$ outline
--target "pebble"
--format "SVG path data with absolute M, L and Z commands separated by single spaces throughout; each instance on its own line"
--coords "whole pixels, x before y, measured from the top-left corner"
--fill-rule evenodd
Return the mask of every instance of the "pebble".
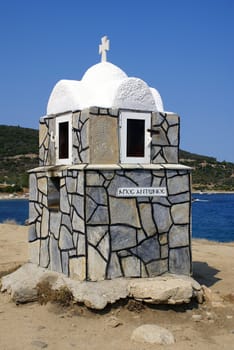
M 31 344 L 36 347 L 43 349 L 43 348 L 47 348 L 48 346 L 48 344 L 42 341 L 36 340 L 34 342 L 33 340 Z
M 194 315 L 192 315 L 192 317 L 193 321 L 198 322 L 200 322 L 202 319 L 202 315 L 196 314 Z
M 111 316 L 111 317 L 107 319 L 107 325 L 112 328 L 115 328 L 123 324 L 117 317 L 113 316 Z

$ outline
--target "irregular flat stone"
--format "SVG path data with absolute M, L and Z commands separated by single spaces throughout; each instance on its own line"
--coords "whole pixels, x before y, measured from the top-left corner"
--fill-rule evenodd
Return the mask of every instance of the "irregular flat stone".
M 189 220 L 189 211 L 190 207 L 189 206 L 189 201 L 188 203 L 176 204 L 172 206 L 171 212 L 174 224 L 188 224 Z
M 136 258 L 138 257 L 132 256 L 126 256 L 128 257 L 124 257 L 121 259 L 121 263 L 125 278 L 126 277 L 141 277 L 141 267 L 140 260 Z
M 148 236 L 154 235 L 157 231 L 156 227 L 152 217 L 152 208 L 151 203 L 141 203 L 140 205 L 139 203 L 140 215 L 143 227 Z
M 110 197 L 110 204 L 111 220 L 111 224 L 124 224 L 140 228 L 140 224 L 137 210 L 136 205 L 136 200 L 131 198 L 125 199 L 127 198 L 116 198 Z
M 60 231 L 59 244 L 59 248 L 63 250 L 66 249 L 70 249 L 74 248 L 74 244 L 72 239 L 72 235 L 71 233 L 66 226 L 62 225 L 61 226 Z
M 165 345 L 174 344 L 175 340 L 173 334 L 168 330 L 162 327 L 152 324 L 145 324 L 135 329 L 132 334 L 131 339 L 133 341 L 144 343 L 157 344 Z
M 161 258 L 160 257 L 160 247 L 158 242 L 157 237 L 152 237 L 150 238 L 145 240 L 135 248 L 132 248 L 131 251 L 133 253 L 137 256 L 140 257 L 143 262 L 146 263 L 150 262 L 152 260 Z
M 189 245 L 189 234 L 190 232 L 189 225 L 173 225 L 170 230 L 169 235 L 169 244 L 170 248 L 173 248 L 187 246 Z
M 92 281 L 104 280 L 105 278 L 106 267 L 107 263 L 106 262 L 101 256 L 96 249 L 89 245 L 88 246 L 88 255 L 89 259 L 88 270 L 88 278 Z
M 186 278 L 174 277 L 170 277 L 172 276 L 168 274 L 164 276 L 159 276 L 155 278 L 139 279 L 134 279 L 130 281 L 129 286 L 129 296 L 131 296 L 138 300 L 141 300 L 149 303 L 158 304 L 175 304 L 188 303 L 193 296 L 193 285 L 190 277 Z
M 88 221 L 88 224 L 99 224 L 104 225 L 109 224 L 109 217 L 108 208 L 104 206 L 98 206 Z
M 54 239 L 53 236 L 50 236 L 50 266 L 49 266 L 53 271 L 57 271 L 62 272 L 61 257 L 60 253 L 58 249 L 58 244 L 57 240 Z
M 189 190 L 189 173 L 187 176 L 187 174 L 185 175 L 176 176 L 172 178 L 169 178 L 168 181 L 168 191 L 169 195 L 174 195 L 180 193 L 185 192 Z
M 189 275 L 191 263 L 190 262 L 190 248 L 188 247 L 181 247 L 183 248 L 178 248 L 170 249 L 169 254 L 169 269 L 170 273 L 179 274 Z
M 111 256 L 109 266 L 108 264 L 107 278 L 113 278 L 122 277 L 122 274 L 120 265 L 118 257 L 116 253 L 112 253 Z
M 174 275 L 166 275 L 154 278 L 129 278 L 118 278 L 111 280 L 105 280 L 97 282 L 79 281 L 66 277 L 64 274 L 48 270 L 31 263 L 27 263 L 16 271 L 2 278 L 2 292 L 7 291 L 16 303 L 23 303 L 37 300 L 37 292 L 36 287 L 39 282 L 46 281 L 50 283 L 52 289 L 58 289 L 65 286 L 71 291 L 75 302 L 83 302 L 87 307 L 100 310 L 105 308 L 108 303 L 112 304 L 120 299 L 130 297 L 150 303 L 163 304 L 167 303 L 172 304 L 187 303 L 201 291 L 201 287 L 196 281 L 189 277 Z
M 136 238 L 136 229 L 126 226 L 117 225 L 115 226 L 111 226 L 110 229 L 111 239 L 112 251 L 116 251 L 118 250 L 125 249 L 136 246 L 137 243 Z
M 170 210 L 169 208 L 159 204 L 153 204 L 153 213 L 155 221 L 157 224 L 158 229 L 159 233 L 167 232 L 170 227 L 172 223 L 171 221 Z

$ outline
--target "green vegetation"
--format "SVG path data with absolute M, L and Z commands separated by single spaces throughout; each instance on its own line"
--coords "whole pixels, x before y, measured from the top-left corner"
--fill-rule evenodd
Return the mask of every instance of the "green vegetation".
M 215 158 L 211 157 L 203 156 L 194 154 L 180 150 L 180 162 L 193 168 L 192 176 L 193 188 L 194 190 L 205 191 L 209 190 L 216 191 L 234 191 L 234 164 L 226 161 L 218 162 Z
M 17 126 L 12 126 L 0 125 L 0 161 L 1 165 L 0 170 L 0 192 L 6 192 L 11 193 L 18 192 L 24 188 L 28 188 L 28 177 L 27 170 L 31 169 L 38 166 L 38 130 L 24 128 Z
M 19 126 L 12 126 L 0 125 L 0 143 L 1 147 L 0 154 L 1 159 L 3 157 L 19 155 L 25 155 L 31 153 L 37 154 L 38 150 L 38 130 L 31 129 L 27 128 L 23 128 Z
M 34 168 L 38 166 L 38 130 L 13 126 L 0 125 L 0 160 L 1 164 L 0 171 L 0 192 L 15 192 L 28 187 L 28 177 L 27 170 Z M 201 191 L 211 190 L 218 191 L 234 191 L 234 163 L 224 162 L 217 162 L 216 158 L 190 153 L 186 151 L 180 150 L 180 163 L 190 166 L 193 170 L 192 175 L 193 189 Z

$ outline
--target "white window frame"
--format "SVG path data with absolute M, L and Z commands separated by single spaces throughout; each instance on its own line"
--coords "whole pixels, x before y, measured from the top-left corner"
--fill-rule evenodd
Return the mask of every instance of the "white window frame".
M 55 144 L 56 150 L 56 165 L 63 165 L 72 164 L 72 113 L 68 113 L 68 114 L 62 116 L 56 117 L 56 140 Z M 68 153 L 69 157 L 67 158 L 59 158 L 59 124 L 64 122 L 68 122 Z
M 144 112 L 140 112 L 122 111 L 119 116 L 120 120 L 119 119 L 120 125 L 120 130 L 119 134 L 120 138 L 120 162 L 123 163 L 150 163 L 151 140 L 151 135 L 149 131 L 147 130 L 151 129 L 151 113 Z M 145 122 L 145 136 L 144 153 L 144 157 L 131 157 L 127 156 L 127 119 L 144 120 Z

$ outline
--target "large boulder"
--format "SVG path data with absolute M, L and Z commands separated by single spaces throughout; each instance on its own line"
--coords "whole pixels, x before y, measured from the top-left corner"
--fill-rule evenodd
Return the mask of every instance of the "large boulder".
M 133 341 L 144 343 L 156 344 L 167 345 L 172 344 L 175 342 L 173 334 L 168 330 L 162 327 L 152 324 L 146 324 L 140 326 L 134 330 L 132 334 L 131 339 Z
M 84 303 L 87 307 L 100 310 L 105 308 L 107 304 L 111 304 L 121 299 L 129 297 L 149 303 L 164 304 L 175 304 L 188 303 L 194 297 L 200 296 L 202 292 L 201 287 L 196 281 L 189 277 L 184 276 L 168 275 L 152 278 L 144 278 L 140 279 L 134 278 L 130 279 L 124 278 L 118 278 L 110 280 L 106 280 L 97 282 L 79 281 L 66 277 L 64 274 L 48 270 L 31 263 L 27 263 L 13 273 L 3 277 L 1 291 L 3 292 L 7 291 L 16 303 L 24 303 L 37 300 L 38 296 L 38 284 L 45 282 L 50 285 L 50 289 L 57 290 L 65 286 L 72 293 L 74 301 Z

